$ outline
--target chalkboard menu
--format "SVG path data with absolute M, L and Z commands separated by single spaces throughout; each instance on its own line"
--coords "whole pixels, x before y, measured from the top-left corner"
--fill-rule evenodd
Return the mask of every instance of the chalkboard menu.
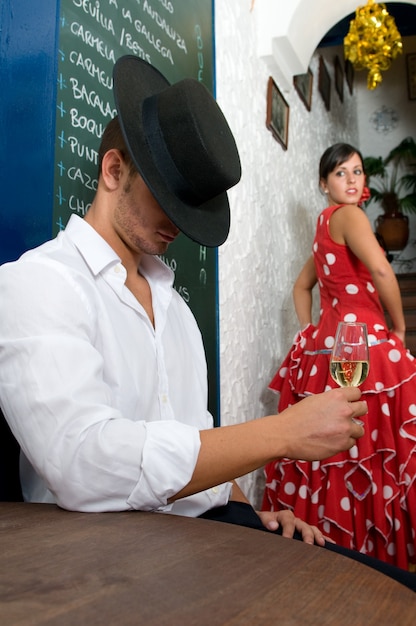
M 112 72 L 115 61 L 124 54 L 132 54 L 152 64 L 172 83 L 188 76 L 199 80 L 212 92 L 214 84 L 213 59 L 213 1 L 207 0 L 61 0 L 59 27 L 54 185 L 53 234 L 64 228 L 72 213 L 84 216 L 90 205 L 97 187 L 98 149 L 104 128 L 116 113 L 112 91 Z M 217 250 L 198 245 L 181 235 L 169 248 L 162 260 L 175 272 L 175 287 L 193 311 L 203 335 L 207 357 L 209 378 L 209 407 L 217 423 L 219 418 L 218 379 Z

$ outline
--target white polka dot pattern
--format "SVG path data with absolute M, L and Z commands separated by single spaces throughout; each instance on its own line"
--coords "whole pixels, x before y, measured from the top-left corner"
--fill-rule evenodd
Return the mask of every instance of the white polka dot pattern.
M 416 361 L 396 336 L 388 333 L 383 313 L 371 276 L 366 267 L 355 258 L 346 246 L 335 244 L 328 235 L 328 218 L 337 207 L 331 207 L 322 212 L 318 220 L 313 250 L 321 303 L 321 316 L 317 326 L 310 325 L 296 336 L 292 347 L 269 387 L 280 392 L 278 411 L 282 411 L 307 395 L 324 392 L 337 387 L 329 373 L 329 355 L 333 345 L 336 327 L 340 320 L 367 322 L 370 347 L 370 368 L 368 377 L 361 388 L 369 412 L 363 417 L 365 433 L 351 449 L 323 461 L 306 462 L 284 459 L 267 465 L 264 508 L 291 508 L 299 516 L 318 526 L 320 530 L 338 543 L 405 568 L 416 558 Z

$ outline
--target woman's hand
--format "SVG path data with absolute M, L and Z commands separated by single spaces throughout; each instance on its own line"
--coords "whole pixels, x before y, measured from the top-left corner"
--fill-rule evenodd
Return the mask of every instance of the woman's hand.
M 274 531 L 281 527 L 283 537 L 292 538 L 296 530 L 300 533 L 305 543 L 311 544 L 315 544 L 322 546 L 328 541 L 334 543 L 331 539 L 324 537 L 320 530 L 315 526 L 310 525 L 294 515 L 292 511 L 288 510 L 282 510 L 277 512 L 265 511 L 256 512 L 264 525 L 269 531 Z
M 405 347 L 405 330 L 402 331 L 394 329 L 391 329 L 391 333 L 392 333 L 398 337 Z

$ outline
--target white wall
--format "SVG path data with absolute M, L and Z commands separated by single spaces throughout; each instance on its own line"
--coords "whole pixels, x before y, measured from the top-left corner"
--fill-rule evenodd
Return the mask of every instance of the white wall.
M 291 294 L 294 279 L 310 253 L 317 213 L 324 207 L 324 200 L 318 189 L 318 163 L 321 153 L 332 143 L 340 139 L 357 144 L 356 101 L 344 87 L 344 105 L 340 102 L 333 86 L 331 96 L 331 112 L 327 113 L 318 90 L 318 54 L 309 63 L 314 75 L 312 111 L 308 112 L 293 88 L 285 96 L 290 107 L 288 151 L 284 151 L 265 127 L 268 70 L 263 60 L 257 56 L 258 36 L 254 12 L 250 10 L 251 0 L 216 0 L 216 36 L 217 98 L 235 135 L 242 162 L 243 175 L 240 184 L 230 192 L 232 219 L 230 236 L 219 252 L 221 400 L 222 424 L 232 424 L 275 412 L 276 400 L 267 390 L 267 385 L 286 352 L 297 329 Z M 261 489 L 255 485 L 261 480 L 261 472 L 241 479 L 241 484 L 255 505 Z M 324 49 L 332 77 L 334 50 Z
M 362 6 L 366 4 L 365 0 L 360 3 L 354 0 L 279 0 L 252 0 L 251 5 L 256 15 L 262 35 L 257 42 L 259 55 L 268 63 L 281 83 L 283 89 L 291 88 L 292 75 L 306 71 L 309 61 L 322 38 L 328 31 L 333 26 L 343 18 L 354 13 L 358 6 Z M 416 0 L 407 0 L 406 4 L 416 5 Z M 396 2 L 400 2 L 404 0 L 390 0 L 388 4 Z
M 359 146 L 364 156 L 385 156 L 407 136 L 412 136 L 416 141 L 416 100 L 408 100 L 406 55 L 416 52 L 416 37 L 404 37 L 403 42 L 403 54 L 398 57 L 387 72 L 382 73 L 383 78 L 382 82 L 376 89 L 371 91 L 366 88 L 367 72 L 356 73 L 356 81 L 357 106 L 359 133 Z M 396 258 L 392 265 L 396 273 L 416 272 L 416 215 L 410 213 L 409 218 L 410 234 L 407 246 Z M 396 121 L 392 124 L 386 124 L 386 130 L 378 129 L 374 121 L 375 113 L 385 110 L 386 120 L 390 118 Z M 373 225 L 376 217 L 382 213 L 381 206 L 373 202 L 368 209 L 368 215 Z

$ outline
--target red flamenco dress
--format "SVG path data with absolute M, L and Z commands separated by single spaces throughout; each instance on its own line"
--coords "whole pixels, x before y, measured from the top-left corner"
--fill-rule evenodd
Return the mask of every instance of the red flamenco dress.
M 370 369 L 368 378 L 360 388 L 368 405 L 368 413 L 365 417 L 365 434 L 352 449 L 323 461 L 310 462 L 285 459 L 269 463 L 265 468 L 266 484 L 263 505 L 264 510 L 292 509 L 296 515 L 315 525 L 337 543 L 406 569 L 414 569 L 416 559 L 416 360 L 397 337 L 388 330 L 381 305 L 369 271 L 347 246 L 335 243 L 329 235 L 329 219 L 339 206 L 325 208 L 318 218 L 313 251 L 321 298 L 320 320 L 317 326 L 309 325 L 296 335 L 293 346 L 269 386 L 280 394 L 278 408 L 279 412 L 308 395 L 338 387 L 329 375 L 329 358 L 338 321 L 364 321 L 368 327 L 370 350 Z

